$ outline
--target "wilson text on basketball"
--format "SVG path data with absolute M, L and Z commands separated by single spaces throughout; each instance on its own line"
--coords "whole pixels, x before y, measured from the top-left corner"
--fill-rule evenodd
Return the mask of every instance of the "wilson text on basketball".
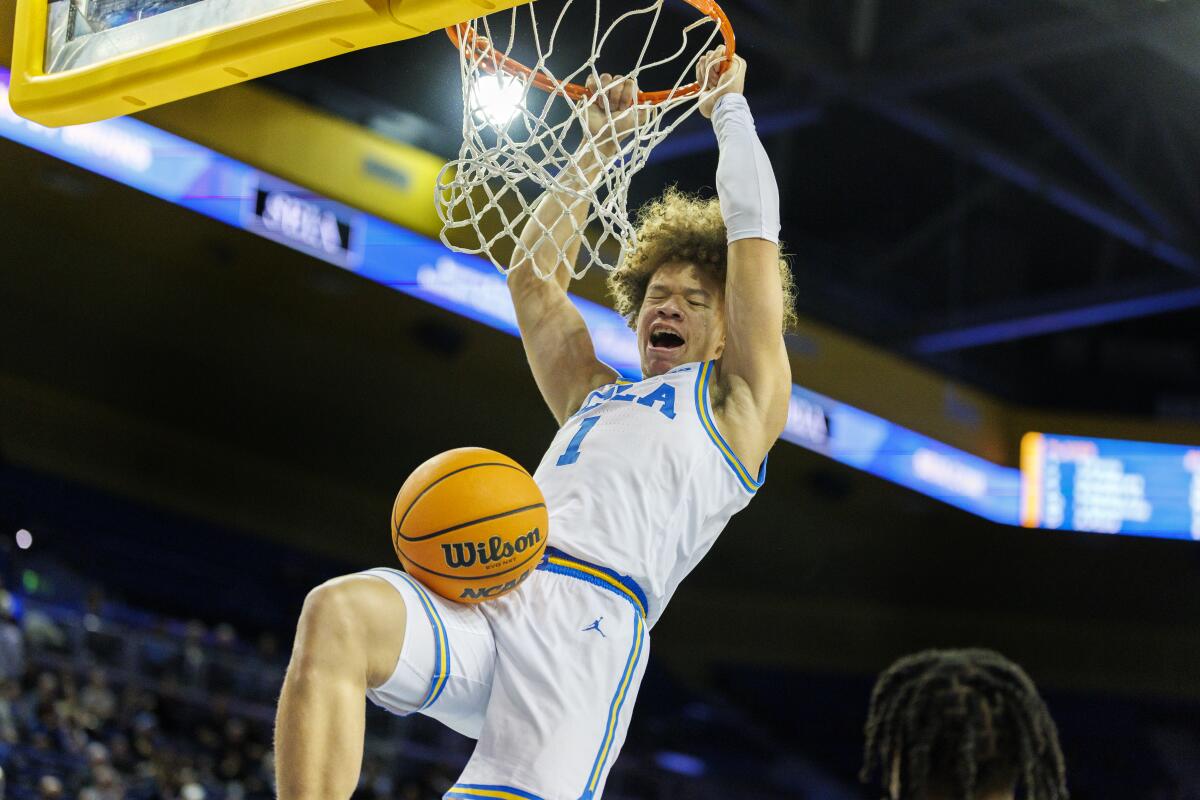
M 542 538 L 541 530 L 535 527 L 525 534 L 517 537 L 512 542 L 506 542 L 499 536 L 491 536 L 486 542 L 442 544 L 442 549 L 446 565 L 452 569 L 467 568 L 477 563 L 483 566 L 508 559 L 531 548 L 535 548 Z

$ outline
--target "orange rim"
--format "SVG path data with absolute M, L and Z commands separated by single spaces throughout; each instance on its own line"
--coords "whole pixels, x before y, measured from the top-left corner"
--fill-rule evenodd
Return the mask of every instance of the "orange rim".
M 591 91 L 584 86 L 570 82 L 560 88 L 549 75 L 541 71 L 535 71 L 516 60 L 505 56 L 497 51 L 485 37 L 476 36 L 474 32 L 467 29 L 466 22 L 444 29 L 455 47 L 461 50 L 465 39 L 471 47 L 482 53 L 481 66 L 490 73 L 501 71 L 513 76 L 528 79 L 535 86 L 549 93 L 561 93 L 576 101 L 583 99 L 591 95 Z M 717 22 L 726 49 L 725 68 L 732 62 L 735 51 L 735 36 L 730 22 L 718 3 L 713 0 L 684 0 L 705 15 Z M 690 96 L 699 93 L 701 87 L 696 81 L 677 89 L 657 91 L 639 91 L 637 99 L 638 104 L 657 104 L 670 99 Z

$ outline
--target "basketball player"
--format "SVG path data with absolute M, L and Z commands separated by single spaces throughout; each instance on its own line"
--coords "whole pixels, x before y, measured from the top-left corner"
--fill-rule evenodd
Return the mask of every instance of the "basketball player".
M 1067 800 L 1063 757 L 1058 744 L 1056 727 L 1031 680 L 1020 667 L 994 651 L 978 649 L 961 650 L 930 650 L 901 658 L 881 674 L 873 690 L 866 727 L 866 745 L 861 780 L 868 783 L 876 774 L 888 800 L 1013 800 L 1022 786 L 1022 796 L 1034 800 Z
M 782 330 L 792 314 L 790 273 L 778 250 L 779 200 L 775 181 L 742 92 L 746 64 L 738 57 L 722 75 L 720 48 L 699 62 L 700 112 L 712 120 L 720 146 L 718 205 L 671 191 L 643 212 L 638 247 L 611 281 L 618 305 L 636 331 L 644 378 L 631 384 L 598 360 L 582 319 L 565 292 L 586 209 L 573 195 L 546 194 L 521 235 L 533 257 L 512 267 L 508 281 L 533 376 L 560 428 L 535 474 L 551 517 L 547 557 L 518 590 L 476 606 L 444 601 L 398 570 L 378 569 L 332 581 L 313 590 L 305 601 L 279 705 L 276 734 L 278 791 L 281 800 L 345 800 L 354 790 L 362 760 L 364 697 L 398 714 L 421 712 L 479 741 L 464 772 L 446 798 L 573 800 L 599 798 L 625 735 L 650 648 L 648 633 L 678 585 L 706 553 L 731 516 L 749 502 L 765 477 L 766 455 L 786 422 L 792 380 Z M 637 122 L 633 82 L 604 74 L 590 86 L 610 113 L 594 105 L 570 180 L 588 182 L 614 157 Z

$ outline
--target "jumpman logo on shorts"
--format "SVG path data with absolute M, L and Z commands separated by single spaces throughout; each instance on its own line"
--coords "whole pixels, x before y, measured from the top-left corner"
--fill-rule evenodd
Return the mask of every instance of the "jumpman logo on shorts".
M 601 634 L 602 637 L 607 638 L 603 631 L 600 629 L 600 624 L 604 617 L 599 617 L 588 626 L 581 630 L 584 632 L 594 630 Z

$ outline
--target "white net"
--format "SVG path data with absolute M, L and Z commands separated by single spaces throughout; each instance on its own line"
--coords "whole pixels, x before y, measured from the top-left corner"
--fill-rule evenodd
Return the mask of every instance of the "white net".
M 622 12 L 607 22 L 599 1 L 542 1 L 476 20 L 458 27 L 464 110 L 463 141 L 458 159 L 447 164 L 439 175 L 436 200 L 443 227 L 441 238 L 451 249 L 486 256 L 502 273 L 528 259 L 543 279 L 564 263 L 577 278 L 593 266 L 614 269 L 637 243 L 626 205 L 631 179 L 645 166 L 652 150 L 697 108 L 696 92 L 690 87 L 701 55 L 720 41 L 721 28 L 714 19 L 679 3 L 690 15 L 682 30 L 664 17 L 664 0 L 633 8 L 618 0 Z M 656 82 L 658 93 L 642 93 L 631 108 L 615 110 L 602 92 L 582 93 L 578 84 L 600 82 L 602 73 L 622 74 L 642 88 Z M 552 25 L 539 24 L 536 7 L 559 6 Z M 554 213 L 538 212 L 539 197 L 555 199 Z M 591 31 L 589 52 L 579 51 L 582 25 Z M 591 8 L 590 23 L 578 17 Z

